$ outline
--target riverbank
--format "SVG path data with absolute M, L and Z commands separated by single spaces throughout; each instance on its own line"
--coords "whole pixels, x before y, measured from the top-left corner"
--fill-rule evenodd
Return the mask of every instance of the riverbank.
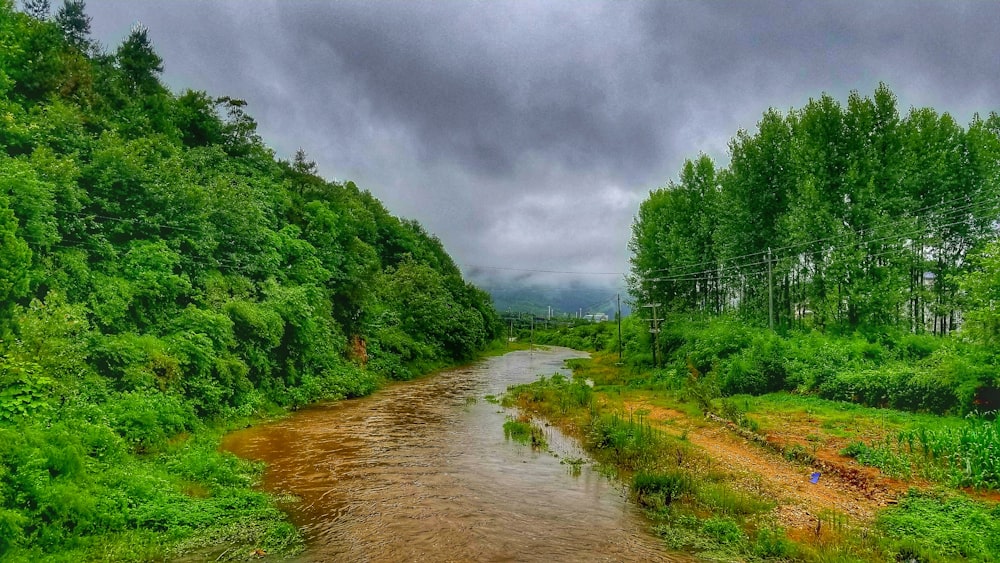
M 214 525 L 194 530 L 171 543 L 170 531 L 165 529 L 147 553 L 139 552 L 140 558 L 151 556 L 198 560 L 205 554 L 211 554 L 211 560 L 228 561 L 267 556 L 282 558 L 294 556 L 304 550 L 304 539 L 300 528 L 289 520 L 286 508 L 298 499 L 288 495 L 262 491 L 266 463 L 236 456 L 222 447 L 225 437 L 235 431 L 285 420 L 303 408 L 331 402 L 329 398 L 307 405 L 280 406 L 271 404 L 262 412 L 217 422 L 198 431 L 175 437 L 164 457 L 153 463 L 175 469 L 185 465 L 188 458 L 203 467 L 225 468 L 231 474 L 227 480 L 206 472 L 202 478 L 188 470 L 184 488 L 210 496 L 243 496 L 245 501 L 231 504 L 223 517 L 216 516 Z M 494 341 L 471 361 L 458 364 L 421 365 L 421 373 L 414 380 L 424 379 L 440 372 L 474 364 L 485 359 L 528 348 L 528 343 Z M 394 380 L 378 376 L 376 386 L 371 386 L 362 397 L 377 392 Z M 128 560 L 134 557 L 123 550 L 119 559 Z M 232 484 L 226 489 L 218 489 L 226 483 Z M 122 538 L 130 541 L 122 543 L 132 547 L 130 538 Z
M 411 381 L 395 383 L 367 397 L 307 407 L 282 420 L 228 434 L 224 447 L 246 458 L 264 460 L 268 465 L 262 489 L 294 498 L 284 506 L 306 537 L 307 550 L 295 561 L 434 561 L 445 556 L 452 560 L 583 561 L 629 560 L 642 561 L 676 561 L 647 530 L 640 512 L 624 500 L 617 486 L 593 467 L 574 468 L 562 461 L 583 456 L 575 442 L 547 428 L 549 445 L 560 457 L 506 439 L 502 428 L 507 413 L 490 400 L 510 385 L 532 381 L 538 373 L 568 373 L 563 360 L 584 355 L 573 350 L 555 348 L 518 351 Z
M 279 507 L 289 500 L 285 497 L 260 491 L 265 465 L 219 450 L 222 437 L 233 430 L 285 418 L 305 404 L 298 401 L 281 403 L 258 394 L 253 409 L 221 409 L 215 417 L 199 417 L 191 405 L 172 394 L 152 391 L 120 393 L 111 388 L 108 380 L 96 376 L 74 387 L 61 383 L 62 401 L 36 401 L 28 406 L 37 408 L 17 423 L 0 425 L 0 492 L 13 510 L 0 507 L 0 561 L 93 561 L 202 560 L 206 545 L 213 549 L 211 559 L 240 560 L 268 555 L 290 556 L 302 550 L 302 534 Z M 310 396 L 322 401 L 344 397 L 340 386 L 324 392 L 315 379 L 303 378 L 313 386 L 305 390 L 289 388 L 275 396 Z M 371 381 L 370 385 L 356 386 L 355 397 L 385 386 L 388 379 L 356 367 L 357 380 Z M 507 351 L 503 341 L 479 355 Z M 436 372 L 448 366 L 436 365 Z
M 615 365 L 616 357 L 597 353 L 593 360 L 574 362 L 574 379 L 551 378 L 510 390 L 506 400 L 523 410 L 537 414 L 582 440 L 592 454 L 631 485 L 633 499 L 647 510 L 666 546 L 717 559 L 885 560 L 900 557 L 928 561 L 959 559 L 996 561 L 1000 552 L 1000 526 L 995 509 L 996 493 L 949 487 L 947 473 L 935 472 L 930 462 L 911 463 L 894 448 L 879 447 L 934 423 L 935 427 L 954 427 L 969 423 L 961 419 L 912 414 L 785 394 L 711 399 L 707 416 L 694 392 L 649 383 L 648 376 Z

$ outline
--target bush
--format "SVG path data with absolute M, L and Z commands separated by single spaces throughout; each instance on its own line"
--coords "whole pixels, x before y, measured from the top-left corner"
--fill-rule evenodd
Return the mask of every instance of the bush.
M 839 373 L 819 387 L 819 395 L 825 399 L 853 402 L 875 407 L 915 411 L 924 411 L 942 414 L 957 408 L 958 400 L 954 386 L 927 371 L 903 365 L 895 365 L 876 370 L 868 370 Z
M 191 405 L 185 403 L 177 396 L 150 390 L 125 392 L 104 405 L 111 427 L 128 443 L 138 451 L 147 451 L 161 447 L 166 444 L 167 440 L 180 433 L 195 428 L 196 418 Z
M 777 391 L 786 388 L 787 372 L 784 355 L 784 346 L 780 337 L 767 333 L 755 336 L 750 345 L 726 363 L 721 388 L 724 395 L 741 394 L 757 395 Z
M 680 471 L 662 473 L 655 473 L 639 472 L 633 475 L 631 487 L 631 491 L 640 505 L 652 508 L 661 508 L 670 504 L 684 494 L 693 492 L 695 488 L 693 478 L 684 472 Z

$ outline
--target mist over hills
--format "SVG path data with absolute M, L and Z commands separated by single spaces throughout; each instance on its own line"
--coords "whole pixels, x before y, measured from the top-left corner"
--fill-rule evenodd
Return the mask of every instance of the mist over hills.
M 492 280 L 474 280 L 477 285 L 492 296 L 495 308 L 501 315 L 507 312 L 531 312 L 541 316 L 546 315 L 551 307 L 553 317 L 572 316 L 603 313 L 613 319 L 617 309 L 617 296 L 621 297 L 622 314 L 627 315 L 630 310 L 630 296 L 622 289 L 613 287 L 578 284 L 566 286 L 553 286 L 530 284 L 522 284 Z

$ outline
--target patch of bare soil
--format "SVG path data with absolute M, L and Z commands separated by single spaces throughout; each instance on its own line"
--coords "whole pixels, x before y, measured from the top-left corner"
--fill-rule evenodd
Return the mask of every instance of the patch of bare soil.
M 894 502 L 897 497 L 913 485 L 886 478 L 874 469 L 860 466 L 826 447 L 816 449 L 803 444 L 793 450 L 805 454 L 791 461 L 784 456 L 796 442 L 781 434 L 758 435 L 718 417 L 709 416 L 707 424 L 679 411 L 651 405 L 644 402 L 624 403 L 627 410 L 648 412 L 647 420 L 674 434 L 685 433 L 688 441 L 703 450 L 718 467 L 737 475 L 738 487 L 753 489 L 773 498 L 777 504 L 775 515 L 778 521 L 793 536 L 822 534 L 824 523 L 846 516 L 850 524 L 861 525 L 870 522 L 879 509 Z M 812 475 L 817 472 L 821 475 L 816 483 L 811 482 Z

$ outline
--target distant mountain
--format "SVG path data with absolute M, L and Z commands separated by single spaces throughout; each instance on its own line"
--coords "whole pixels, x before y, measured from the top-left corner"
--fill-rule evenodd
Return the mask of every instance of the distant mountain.
M 630 312 L 626 301 L 630 298 L 624 290 L 614 288 L 579 285 L 564 287 L 556 287 L 537 285 L 493 285 L 488 281 L 479 280 L 477 285 L 492 296 L 495 308 L 501 315 L 508 311 L 515 312 L 530 312 L 540 316 L 547 315 L 551 306 L 551 315 L 555 317 L 584 315 L 598 313 L 605 313 L 612 319 L 617 311 L 617 298 L 620 293 L 622 301 L 622 312 L 624 316 Z

